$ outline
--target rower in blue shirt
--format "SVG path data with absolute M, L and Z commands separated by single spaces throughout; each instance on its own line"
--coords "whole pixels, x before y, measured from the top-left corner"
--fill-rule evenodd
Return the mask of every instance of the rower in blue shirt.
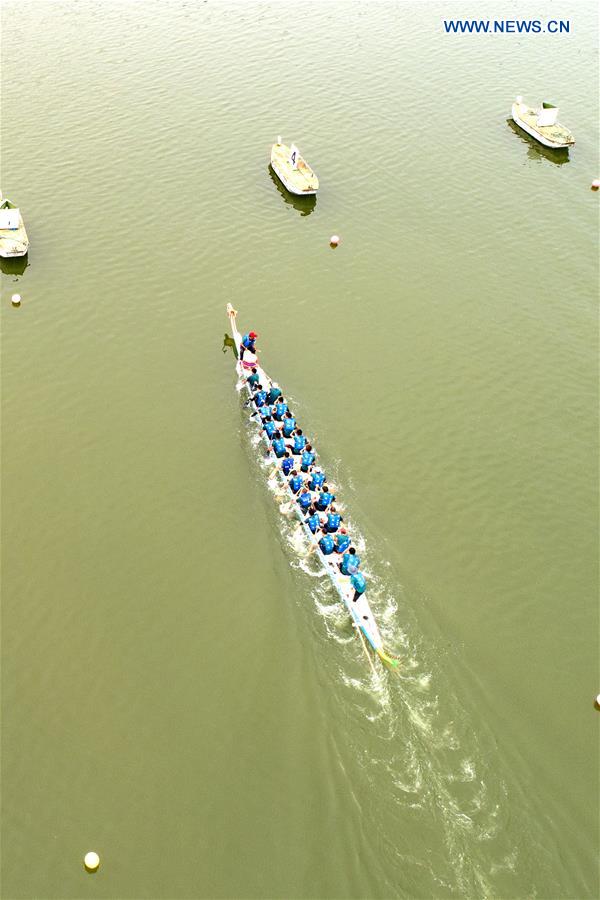
M 320 519 L 318 514 L 315 510 L 306 520 L 307 524 L 312 533 L 315 534 L 320 526 Z M 311 508 L 314 509 L 314 507 Z
M 306 449 L 302 452 L 301 459 L 301 470 L 304 472 L 308 472 L 310 467 L 314 462 L 316 457 L 314 453 L 310 444 L 307 444 Z
M 259 384 L 259 388 L 254 395 L 253 399 L 255 404 L 257 408 L 267 405 L 267 392 L 262 389 Z
M 298 428 L 294 437 L 294 440 L 292 448 L 292 453 L 296 455 L 301 454 L 306 445 L 306 439 L 303 434 L 302 430 Z
M 322 491 L 317 498 L 316 503 L 317 509 L 322 511 L 326 510 L 328 506 L 332 503 L 335 498 L 333 494 L 329 493 L 327 484 L 325 484 Z
M 294 462 L 289 455 L 289 454 L 286 450 L 285 457 L 282 459 L 281 466 L 284 476 L 288 476 L 292 470 L 294 466 Z
M 264 422 L 263 426 L 264 430 L 269 438 L 272 439 L 277 433 L 277 428 L 274 422 L 269 418 Z
M 288 409 L 287 405 L 282 396 L 279 401 L 275 405 L 274 413 L 273 414 L 275 419 L 281 421 Z
M 251 375 L 248 375 L 247 382 L 250 386 L 252 390 L 258 387 L 260 378 L 256 368 L 253 368 Z
M 295 429 L 296 424 L 296 420 L 288 414 L 283 421 L 283 433 L 284 437 L 289 438 L 292 434 Z
M 271 417 L 271 408 L 265 405 L 258 408 L 258 413 L 260 417 L 263 422 Z
M 273 383 L 269 391 L 267 401 L 269 405 L 273 405 L 278 398 L 281 397 L 281 391 L 277 384 Z
M 354 603 L 366 590 L 366 580 L 364 576 L 361 572 L 357 572 L 352 575 L 350 580 L 351 586 L 355 589 L 355 593 L 352 599 L 353 599 Z
M 302 486 L 303 480 L 301 476 L 293 469 L 292 476 L 288 482 L 293 494 L 297 494 Z
M 335 507 L 331 505 L 330 511 L 327 517 L 327 521 L 325 526 L 327 533 L 335 533 L 338 529 L 343 518 L 335 511 Z
M 344 555 L 341 563 L 339 567 L 343 575 L 353 575 L 358 571 L 360 564 L 360 559 L 358 556 L 354 547 L 350 547 L 348 551 Z
M 311 478 L 309 486 L 311 490 L 319 490 L 322 486 L 325 480 L 325 474 L 322 472 L 311 472 Z
M 347 533 L 345 528 L 341 528 L 337 534 L 335 539 L 336 543 L 336 552 L 339 554 L 345 554 L 349 547 L 351 542 L 349 535 Z
M 326 555 L 332 554 L 335 548 L 335 544 L 334 540 L 330 535 L 326 534 L 319 541 L 319 546 L 323 554 Z
M 282 458 L 285 454 L 286 450 L 285 441 L 281 438 L 275 438 L 272 442 L 272 446 L 274 451 L 277 458 Z
M 298 502 L 301 508 L 305 513 L 311 505 L 312 499 L 311 493 L 305 489 L 298 497 Z

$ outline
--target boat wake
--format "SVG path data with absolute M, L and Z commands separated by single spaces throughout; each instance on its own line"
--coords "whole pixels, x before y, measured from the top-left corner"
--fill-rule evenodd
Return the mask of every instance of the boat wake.
M 393 671 L 366 662 L 352 622 L 317 554 L 308 554 L 310 543 L 277 476 L 269 474 L 275 464 L 262 453 L 260 433 L 252 428 L 243 428 L 261 477 L 276 502 L 271 507 L 276 517 L 275 526 L 287 548 L 290 567 L 303 577 L 298 599 L 310 593 L 314 614 L 306 619 L 315 637 L 312 645 L 332 684 L 330 703 L 337 718 L 334 741 L 342 768 L 355 767 L 349 778 L 362 783 L 360 796 L 387 795 L 376 817 L 370 816 L 364 851 L 379 866 L 382 854 L 388 857 L 387 872 L 402 873 L 402 882 L 389 884 L 389 896 L 412 895 L 417 884 L 421 895 L 459 894 L 467 896 L 491 897 L 491 874 L 502 872 L 508 897 L 512 888 L 510 878 L 518 863 L 519 851 L 506 835 L 507 802 L 505 786 L 495 772 L 490 778 L 489 761 L 493 756 L 493 738 L 474 731 L 467 712 L 448 688 L 447 668 L 448 642 L 442 637 L 425 645 L 416 613 L 424 598 L 408 598 L 391 564 L 376 550 L 377 542 L 366 539 L 346 511 L 344 517 L 361 557 L 369 585 L 369 600 L 385 646 L 400 662 Z M 352 478 L 340 477 L 341 463 L 326 466 L 333 482 L 348 484 Z M 389 840 L 390 834 L 403 834 L 401 846 Z
M 392 869 L 407 872 L 407 894 L 412 869 L 416 883 L 423 883 L 423 843 L 407 837 L 401 849 L 389 844 L 385 834 L 397 833 L 408 813 L 420 823 L 441 822 L 445 845 L 429 866 L 432 896 L 447 892 L 483 897 L 493 896 L 490 875 L 502 871 L 507 878 L 515 870 L 520 852 L 503 837 L 506 805 L 505 787 L 495 775 L 487 780 L 490 751 L 485 736 L 476 735 L 456 697 L 446 695 L 440 661 L 447 653 L 447 647 L 424 645 L 410 603 L 389 562 L 368 551 L 368 542 L 353 522 L 349 525 L 363 559 L 370 586 L 369 599 L 386 646 L 400 661 L 396 671 L 368 667 L 358 645 L 354 629 L 344 607 L 316 557 L 307 556 L 308 543 L 295 518 L 278 516 L 277 526 L 288 549 L 290 568 L 312 579 L 308 589 L 313 603 L 316 652 L 321 653 L 332 671 L 336 703 L 346 711 L 344 760 L 355 759 L 368 789 L 381 793 L 383 783 L 388 785 L 385 820 L 372 823 L 373 854 L 389 853 Z M 373 748 L 367 755 L 355 736 L 365 737 L 360 721 L 370 723 Z M 281 486 L 274 479 L 266 484 L 276 497 Z M 326 654 L 331 642 L 339 648 L 338 654 Z

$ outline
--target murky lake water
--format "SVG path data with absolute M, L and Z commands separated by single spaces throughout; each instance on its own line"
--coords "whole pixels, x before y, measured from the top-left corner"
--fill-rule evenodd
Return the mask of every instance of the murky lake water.
M 571 34 L 446 36 L 443 17 L 482 15 L 478 7 L 426 4 L 8 3 L 2 7 L 2 188 L 24 211 L 32 246 L 27 268 L 2 263 L 3 898 L 187 898 L 594 897 L 598 895 L 597 714 L 592 701 L 598 690 L 598 197 L 588 189 L 598 170 L 597 26 L 594 5 L 518 4 L 519 17 L 571 18 Z M 264 365 L 281 381 L 332 472 L 366 550 L 372 603 L 389 646 L 403 658 L 400 674 L 373 679 L 336 597 L 302 560 L 266 486 L 234 387 L 233 359 L 223 341 L 229 299 L 239 310 L 241 326 L 259 331 Z M 506 122 L 517 93 L 533 103 L 554 99 L 578 141 L 568 160 L 544 151 Z M 268 173 L 268 150 L 278 134 L 297 143 L 322 180 L 315 204 L 294 204 Z M 84 873 L 80 860 L 92 848 L 103 860 L 95 877 Z M 488 14 L 515 18 L 515 4 L 502 4 Z M 334 231 L 343 237 L 336 252 L 327 246 Z M 19 310 L 9 304 L 15 289 L 24 297 Z

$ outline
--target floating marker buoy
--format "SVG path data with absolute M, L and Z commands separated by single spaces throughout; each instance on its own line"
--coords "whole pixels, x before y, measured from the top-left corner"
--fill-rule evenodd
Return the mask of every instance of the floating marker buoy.
M 339 236 L 335 234 L 331 236 L 330 241 L 330 245 L 333 247 L 337 247 L 340 241 L 340 237 Z
M 19 294 L 13 294 L 11 299 L 13 307 L 14 306 L 20 306 L 21 302 L 21 295 Z
M 95 872 L 98 868 L 100 863 L 100 859 L 97 853 L 91 851 L 85 854 L 84 861 L 84 865 L 87 871 L 91 872 Z
M 595 699 L 595 705 L 596 709 L 600 711 L 600 694 L 598 694 Z
M 591 188 L 594 192 L 600 189 L 600 179 L 594 179 L 591 184 Z

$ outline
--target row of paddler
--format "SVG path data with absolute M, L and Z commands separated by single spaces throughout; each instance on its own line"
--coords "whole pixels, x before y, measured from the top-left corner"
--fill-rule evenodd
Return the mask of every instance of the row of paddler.
M 243 336 L 240 357 L 252 395 L 248 404 L 254 407 L 252 415 L 260 418 L 261 426 L 270 442 L 272 452 L 278 461 L 274 471 L 280 468 L 304 518 L 304 522 L 316 539 L 320 550 L 333 567 L 337 566 L 342 574 L 350 578 L 355 600 L 366 591 L 366 577 L 359 571 L 360 560 L 343 523 L 343 518 L 334 504 L 336 498 L 329 488 L 325 474 L 316 462 L 316 453 L 291 413 L 278 385 L 269 381 L 269 386 L 263 386 L 260 378 L 266 379 L 265 373 L 260 373 L 255 365 L 244 366 L 244 358 L 248 350 L 247 341 L 252 345 L 252 355 L 255 359 L 254 339 L 258 336 L 253 332 Z

